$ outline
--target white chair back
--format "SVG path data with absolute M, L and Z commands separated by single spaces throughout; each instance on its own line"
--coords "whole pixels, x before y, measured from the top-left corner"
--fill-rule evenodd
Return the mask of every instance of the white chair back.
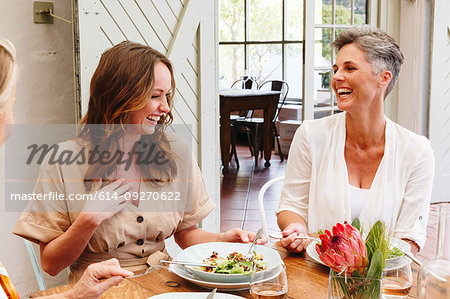
M 46 288 L 42 272 L 40 266 L 40 264 L 33 247 L 33 243 L 25 239 L 24 240 L 25 246 L 27 250 L 31 264 L 32 264 L 36 279 L 38 283 L 40 291 L 41 290 L 45 290 Z
M 260 216 L 260 218 L 263 230 L 263 233 L 266 238 L 269 239 L 268 233 L 268 229 L 266 216 L 264 206 L 264 195 L 268 188 L 277 183 L 283 181 L 285 177 L 281 176 L 273 179 L 265 183 L 260 190 L 258 196 L 258 201 Z

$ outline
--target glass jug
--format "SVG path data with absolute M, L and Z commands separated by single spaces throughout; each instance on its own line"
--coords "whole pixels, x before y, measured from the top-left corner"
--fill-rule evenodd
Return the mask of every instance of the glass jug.
M 418 277 L 417 298 L 422 299 L 432 299 L 450 298 L 450 203 L 442 203 L 438 205 L 438 217 L 436 257 L 429 260 L 424 263 L 419 272 Z

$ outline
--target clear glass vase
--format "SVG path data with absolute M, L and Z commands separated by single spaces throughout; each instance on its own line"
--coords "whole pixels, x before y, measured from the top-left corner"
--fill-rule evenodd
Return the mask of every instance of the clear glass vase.
M 334 270 L 330 270 L 329 281 L 329 287 L 328 298 L 351 299 L 377 299 L 381 298 L 382 292 L 382 279 L 376 279 L 364 277 L 352 277 L 349 275 L 346 276 L 337 274 Z
M 417 299 L 445 299 L 450 298 L 450 203 L 443 203 L 438 205 L 438 215 L 437 240 L 436 257 L 425 262 L 420 269 L 418 276 Z

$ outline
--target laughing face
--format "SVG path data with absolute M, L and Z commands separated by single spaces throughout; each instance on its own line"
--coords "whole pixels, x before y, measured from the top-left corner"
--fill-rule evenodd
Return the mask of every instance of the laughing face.
M 376 105 L 376 99 L 383 98 L 383 90 L 385 89 L 380 88 L 380 84 L 385 84 L 382 79 L 382 74 L 374 74 L 370 64 L 367 59 L 364 51 L 354 44 L 347 44 L 338 51 L 336 62 L 333 66 L 334 74 L 331 83 L 337 98 L 337 104 L 339 109 L 345 111 L 356 111 Z
M 168 102 L 169 93 L 171 90 L 171 74 L 167 66 L 164 63 L 160 62 L 155 65 L 154 74 L 154 83 L 151 95 L 144 107 L 137 111 L 132 112 L 130 116 L 130 124 L 140 125 L 139 134 L 154 134 L 156 126 L 162 115 L 169 112 L 170 110 Z

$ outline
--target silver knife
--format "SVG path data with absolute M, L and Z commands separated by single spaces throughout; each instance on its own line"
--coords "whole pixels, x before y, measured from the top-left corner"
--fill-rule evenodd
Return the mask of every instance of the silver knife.
M 212 292 L 205 298 L 207 299 L 213 299 L 217 290 L 217 288 L 214 288 Z
M 188 266 L 206 267 L 209 267 L 214 268 L 218 266 L 215 266 L 199 262 L 185 261 L 176 261 L 160 260 L 160 263 L 176 264 Z

